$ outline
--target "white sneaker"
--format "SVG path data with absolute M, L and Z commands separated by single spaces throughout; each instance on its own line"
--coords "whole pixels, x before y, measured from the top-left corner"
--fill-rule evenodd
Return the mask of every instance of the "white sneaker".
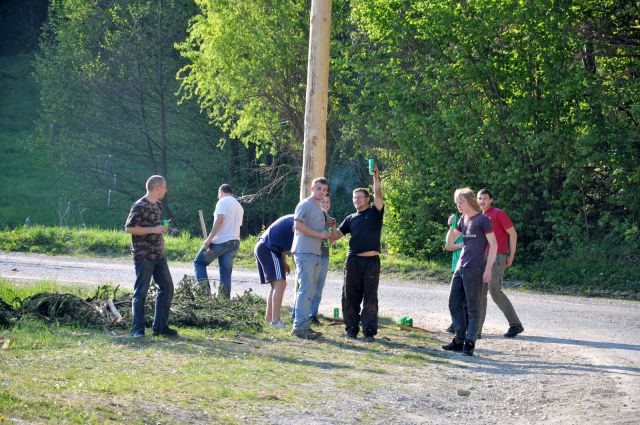
M 281 320 L 279 320 L 275 322 L 271 322 L 270 326 L 274 328 L 284 328 L 288 326 Z

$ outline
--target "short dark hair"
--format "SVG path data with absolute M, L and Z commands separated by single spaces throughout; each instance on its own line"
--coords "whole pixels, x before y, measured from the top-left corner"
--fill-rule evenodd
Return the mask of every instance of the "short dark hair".
M 369 191 L 365 188 L 357 188 L 353 190 L 352 195 L 354 195 L 358 192 L 362 192 L 366 197 L 370 197 L 370 195 Z
M 233 190 L 231 186 L 228 184 L 223 184 L 219 187 L 218 191 L 223 193 L 232 194 L 233 194 Z
M 477 194 L 477 196 L 482 195 L 486 195 L 491 199 L 493 199 L 493 195 L 492 194 L 488 189 L 484 188 L 480 190 L 479 190 Z
M 317 177 L 311 182 L 311 186 L 313 186 L 317 184 L 318 183 L 320 184 L 329 186 L 329 184 L 328 180 L 324 177 Z

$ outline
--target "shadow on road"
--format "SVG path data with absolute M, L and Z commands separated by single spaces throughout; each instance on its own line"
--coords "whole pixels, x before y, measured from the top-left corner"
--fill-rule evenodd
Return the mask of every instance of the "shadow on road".
M 556 375 L 560 374 L 573 375 L 586 372 L 597 373 L 616 373 L 636 377 L 640 377 L 640 368 L 615 365 L 598 365 L 583 363 L 572 363 L 540 361 L 534 360 L 527 358 L 521 360 L 511 361 L 503 361 L 495 358 L 487 357 L 483 357 L 482 352 L 478 352 L 478 356 L 471 358 L 472 362 L 476 365 L 475 370 L 493 374 L 504 375 L 521 375 L 546 373 L 550 375 Z
M 535 342 L 582 346 L 601 349 L 614 349 L 621 350 L 640 351 L 640 345 L 606 342 L 592 341 L 576 340 L 572 339 L 551 337 L 533 336 L 528 336 L 519 336 L 519 339 Z

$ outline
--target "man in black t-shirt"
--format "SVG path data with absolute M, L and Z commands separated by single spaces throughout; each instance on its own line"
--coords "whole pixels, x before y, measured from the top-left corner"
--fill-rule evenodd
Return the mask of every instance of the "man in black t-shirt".
M 350 338 L 356 338 L 361 324 L 365 342 L 373 342 L 378 329 L 378 289 L 380 269 L 379 255 L 381 250 L 380 243 L 384 212 L 384 203 L 381 190 L 378 169 L 374 167 L 373 181 L 374 199 L 374 205 L 370 207 L 370 196 L 368 190 L 364 188 L 353 189 L 353 202 L 356 212 L 346 217 L 331 237 L 335 240 L 339 239 L 345 235 L 350 234 L 348 255 L 345 264 L 345 273 L 342 297 L 342 305 L 346 336 Z

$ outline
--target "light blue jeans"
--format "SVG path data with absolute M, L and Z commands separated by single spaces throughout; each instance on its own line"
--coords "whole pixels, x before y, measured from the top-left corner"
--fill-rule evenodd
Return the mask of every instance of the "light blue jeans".
M 211 244 L 206 251 L 203 246 L 196 256 L 193 262 L 197 280 L 207 284 L 207 289 L 210 291 L 209 281 L 206 267 L 214 260 L 218 258 L 220 277 L 220 285 L 218 295 L 230 298 L 231 290 L 231 277 L 233 266 L 233 262 L 239 248 L 240 240 L 231 240 L 226 242 L 218 244 Z
M 294 260 L 296 264 L 300 285 L 295 302 L 295 319 L 293 325 L 293 330 L 310 329 L 310 318 L 312 301 L 316 295 L 319 281 L 321 274 L 321 256 L 314 254 L 308 254 L 293 254 Z
M 322 294 L 325 283 L 328 270 L 329 262 L 329 256 L 325 255 L 320 258 L 321 263 L 320 266 L 320 273 L 318 277 L 318 282 L 315 295 L 312 300 L 310 317 L 317 317 L 320 303 L 321 302 Z

